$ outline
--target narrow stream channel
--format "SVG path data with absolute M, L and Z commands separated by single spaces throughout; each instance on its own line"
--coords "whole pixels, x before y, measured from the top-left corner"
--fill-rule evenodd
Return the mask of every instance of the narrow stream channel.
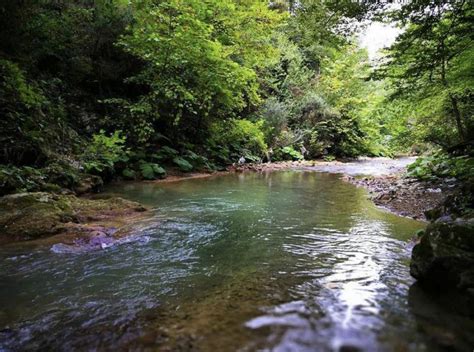
M 0 351 L 33 350 L 125 350 L 242 351 L 264 350 L 285 351 L 437 351 L 424 334 L 411 307 L 409 289 L 415 281 L 408 274 L 411 239 L 422 223 L 393 215 L 376 208 L 367 198 L 366 192 L 342 181 L 337 175 L 303 171 L 285 171 L 265 174 L 237 174 L 171 183 L 126 183 L 109 187 L 107 193 L 138 201 L 154 209 L 152 218 L 137 225 L 135 241 L 98 251 L 78 253 L 55 253 L 51 248 L 26 244 L 0 247 Z

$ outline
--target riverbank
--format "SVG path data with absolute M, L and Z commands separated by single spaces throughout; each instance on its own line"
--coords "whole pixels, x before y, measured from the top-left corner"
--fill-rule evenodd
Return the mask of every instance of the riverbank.
M 177 182 L 185 180 L 205 178 L 210 177 L 228 174 L 230 171 L 206 171 L 188 172 L 184 172 L 180 170 L 175 168 L 176 169 L 168 169 L 166 178 L 148 181 L 143 181 L 141 182 L 154 183 L 168 183 Z
M 424 182 L 411 178 L 405 178 L 402 173 L 392 175 L 374 176 L 359 178 L 348 176 L 344 177 L 345 180 L 359 187 L 362 187 L 368 190 L 371 200 L 378 206 L 388 210 L 398 215 L 408 217 L 419 220 L 426 221 L 427 219 L 426 213 L 438 207 L 445 202 L 448 197 L 455 192 L 457 186 L 448 184 L 438 183 Z
M 92 248 L 109 245 L 116 238 L 130 233 L 130 225 L 144 217 L 146 212 L 140 204 L 117 198 L 104 199 L 99 195 L 90 194 L 80 197 L 70 195 L 41 192 L 10 195 L 0 198 L 0 229 L 1 233 L 0 244 L 19 241 L 43 239 L 47 237 L 54 237 L 49 241 L 71 244 L 79 242 Z M 438 185 L 403 177 L 407 166 L 414 158 L 391 159 L 383 158 L 368 158 L 355 161 L 334 161 L 310 160 L 255 164 L 233 165 L 227 171 L 186 173 L 177 169 L 170 172 L 168 178 L 151 181 L 141 181 L 147 183 L 168 183 L 223 175 L 233 172 L 269 172 L 281 170 L 306 170 L 341 174 L 343 180 L 367 189 L 375 204 L 399 215 L 426 221 L 425 212 L 437 207 L 457 189 L 455 184 Z

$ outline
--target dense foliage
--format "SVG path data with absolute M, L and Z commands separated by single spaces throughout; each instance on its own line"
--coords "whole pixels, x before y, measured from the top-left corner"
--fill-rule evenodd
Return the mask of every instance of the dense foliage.
M 467 181 L 474 180 L 474 158 L 465 155 L 454 157 L 442 152 L 438 152 L 431 155 L 417 159 L 417 161 L 410 165 L 408 169 L 408 175 L 425 180 L 434 180 L 446 178 L 456 178 L 463 181 Z
M 466 154 L 473 135 L 472 74 L 472 3 L 465 1 L 417 1 L 388 13 L 382 4 L 366 2 L 307 0 L 296 1 L 228 0 L 100 0 L 46 1 L 25 0 L 4 2 L 0 5 L 0 152 L 0 186 L 3 192 L 60 188 L 79 189 L 84 179 L 99 178 L 152 179 L 164 177 L 169 170 L 219 169 L 237 161 L 242 155 L 247 161 L 300 160 L 303 145 L 311 158 L 355 157 L 361 155 L 390 155 L 411 150 L 422 151 L 435 143 L 451 153 Z M 363 20 L 382 13 L 406 27 L 375 73 L 365 50 L 359 48 L 355 34 Z
M 392 87 L 391 98 L 396 101 L 404 103 L 404 113 L 411 117 L 414 130 L 412 135 L 416 140 L 435 144 L 447 150 L 456 146 L 463 147 L 473 142 L 474 134 L 474 107 L 473 103 L 474 67 L 474 34 L 472 27 L 474 16 L 474 7 L 472 1 L 432 1 L 424 0 L 409 3 L 391 14 L 392 18 L 404 25 L 406 29 L 397 39 L 396 43 L 389 49 L 387 57 L 379 73 L 387 78 Z

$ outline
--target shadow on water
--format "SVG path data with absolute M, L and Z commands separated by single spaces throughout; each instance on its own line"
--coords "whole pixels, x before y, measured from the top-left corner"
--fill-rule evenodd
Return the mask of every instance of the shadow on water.
M 447 291 L 432 288 L 428 289 L 422 287 L 418 282 L 410 286 L 408 298 L 410 310 L 416 320 L 417 329 L 426 334 L 428 343 L 431 351 L 472 351 L 474 344 L 474 307 L 471 301 L 465 296 L 457 292 Z
M 393 215 L 375 208 L 364 191 L 342 181 L 336 176 L 322 173 L 289 171 L 264 174 L 250 173 L 184 181 L 170 184 L 134 183 L 116 185 L 107 192 L 141 202 L 155 209 L 153 218 L 137 225 L 148 241 L 137 241 L 91 253 L 54 253 L 48 248 L 0 247 L 0 270 L 0 350 L 81 350 L 85 349 L 112 350 L 251 351 L 256 350 L 295 351 L 422 351 L 442 343 L 432 339 L 429 331 L 420 328 L 420 315 L 407 304 L 413 300 L 408 265 L 411 247 L 410 238 L 423 224 Z M 441 322 L 438 328 L 451 331 L 449 324 Z M 434 307 L 427 310 L 438 315 Z

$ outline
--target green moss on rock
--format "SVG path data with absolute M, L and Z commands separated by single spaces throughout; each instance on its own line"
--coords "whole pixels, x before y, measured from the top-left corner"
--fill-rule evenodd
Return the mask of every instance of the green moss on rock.
M 119 198 L 95 200 L 80 198 L 73 195 L 61 195 L 41 192 L 24 193 L 9 195 L 0 198 L 0 243 L 24 240 L 30 240 L 53 235 L 63 232 L 71 228 L 70 224 L 82 224 L 92 221 L 110 220 L 146 210 L 140 204 Z
M 474 219 L 459 219 L 455 221 L 437 221 L 430 224 L 419 242 L 413 249 L 410 271 L 411 275 L 424 284 L 449 289 L 455 288 L 470 291 L 474 290 Z

